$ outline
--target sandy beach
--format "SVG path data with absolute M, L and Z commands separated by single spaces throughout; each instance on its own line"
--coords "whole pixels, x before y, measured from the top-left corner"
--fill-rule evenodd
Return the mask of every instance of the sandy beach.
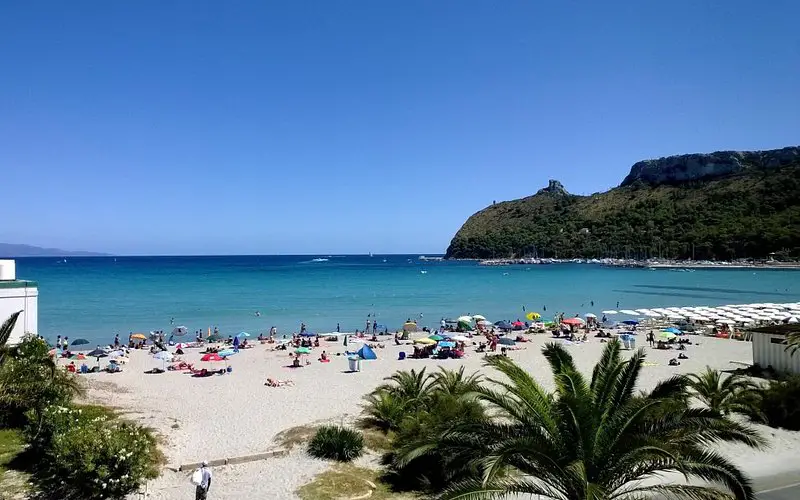
M 350 421 L 359 414 L 363 396 L 396 370 L 454 368 L 464 365 L 468 371 L 482 371 L 483 355 L 468 349 L 466 357 L 460 360 L 398 360 L 399 351 L 411 352 L 411 346 L 396 346 L 392 340 L 383 342 L 385 348 L 374 349 L 379 359 L 361 362 L 362 372 L 349 373 L 342 343 L 325 341 L 308 356 L 311 364 L 292 369 L 290 351 L 272 351 L 273 344 L 258 344 L 229 358 L 233 373 L 198 379 L 184 372 L 145 374 L 146 370 L 162 366 L 145 351 L 133 351 L 123 372 L 82 375 L 88 386 L 87 398 L 95 402 L 119 408 L 131 418 L 156 429 L 164 438 L 164 450 L 170 467 L 206 460 L 221 459 L 264 452 L 276 447 L 273 439 L 277 433 L 290 427 L 322 421 Z M 328 466 L 307 456 L 297 448 L 287 456 L 248 463 L 215 468 L 216 479 L 211 498 L 294 498 L 294 491 Z M 640 378 L 641 389 L 651 388 L 660 380 L 677 373 L 697 372 L 708 366 L 720 369 L 737 368 L 752 362 L 752 348 L 749 342 L 703 337 L 692 337 L 694 344 L 684 352 L 690 357 L 676 367 L 667 365 L 676 352 L 646 348 L 647 361 Z M 770 449 L 762 452 L 734 447 L 723 450 L 753 476 L 768 476 L 792 470 L 795 451 L 800 444 L 800 434 L 758 426 L 771 443 Z M 519 343 L 508 355 L 533 374 L 547 388 L 553 388 L 553 381 L 541 351 L 542 345 L 553 340 L 549 334 L 527 335 L 531 342 Z M 189 489 L 188 472 L 167 472 L 148 486 L 149 498 L 166 499 L 185 498 Z M 589 375 L 604 345 L 598 338 L 590 338 L 587 343 L 570 344 L 569 349 L 581 370 Z M 294 381 L 294 386 L 276 388 L 263 385 L 268 377 Z M 200 349 L 188 349 L 182 359 L 199 364 Z M 322 364 L 316 358 L 325 349 L 332 361 Z M 277 471 L 266 481 L 260 475 L 264 470 Z M 350 343 L 349 350 L 357 349 L 359 344 Z

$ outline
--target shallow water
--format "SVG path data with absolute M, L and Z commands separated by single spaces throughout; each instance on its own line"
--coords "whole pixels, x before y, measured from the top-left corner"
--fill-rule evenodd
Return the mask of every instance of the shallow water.
M 124 339 L 130 331 L 171 330 L 170 320 L 194 330 L 217 326 L 225 334 L 247 331 L 254 335 L 276 325 L 281 334 L 298 330 L 301 320 L 313 331 L 334 331 L 338 322 L 343 332 L 364 328 L 368 314 L 376 316 L 379 323 L 394 331 L 409 317 L 434 327 L 442 317 L 456 317 L 463 314 L 482 314 L 491 320 L 524 318 L 525 311 L 538 311 L 546 318 L 561 310 L 569 316 L 608 309 L 737 304 L 757 302 L 791 302 L 800 300 L 800 271 L 731 269 L 693 270 L 657 270 L 609 268 L 587 264 L 561 264 L 530 266 L 485 267 L 473 262 L 446 262 L 420 261 L 416 255 L 322 256 L 137 257 L 67 258 L 17 258 L 18 278 L 39 281 L 39 333 L 51 339 L 60 334 L 106 343 L 118 332 Z

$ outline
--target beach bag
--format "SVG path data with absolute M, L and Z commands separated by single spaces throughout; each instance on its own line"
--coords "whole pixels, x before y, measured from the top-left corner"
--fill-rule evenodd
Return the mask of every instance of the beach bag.
M 198 467 L 193 473 L 191 477 L 191 482 L 196 486 L 200 486 L 202 483 L 203 478 L 203 474 L 202 470 Z

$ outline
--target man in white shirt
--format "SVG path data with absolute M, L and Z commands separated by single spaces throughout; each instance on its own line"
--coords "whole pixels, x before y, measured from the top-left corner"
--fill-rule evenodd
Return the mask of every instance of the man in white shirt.
M 201 474 L 201 480 L 200 484 L 196 488 L 196 500 L 206 500 L 208 492 L 210 488 L 212 481 L 212 475 L 211 471 L 208 467 L 208 461 L 203 461 L 199 470 Z

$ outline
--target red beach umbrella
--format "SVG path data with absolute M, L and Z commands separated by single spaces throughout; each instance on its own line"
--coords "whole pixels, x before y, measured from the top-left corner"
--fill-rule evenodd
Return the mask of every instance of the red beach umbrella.
M 578 326 L 583 324 L 584 323 L 582 319 L 576 317 L 574 318 L 569 318 L 562 321 L 562 323 L 573 326 Z
M 201 361 L 205 362 L 214 361 L 224 361 L 224 359 L 217 354 L 215 353 L 211 353 L 204 355 L 201 359 Z

